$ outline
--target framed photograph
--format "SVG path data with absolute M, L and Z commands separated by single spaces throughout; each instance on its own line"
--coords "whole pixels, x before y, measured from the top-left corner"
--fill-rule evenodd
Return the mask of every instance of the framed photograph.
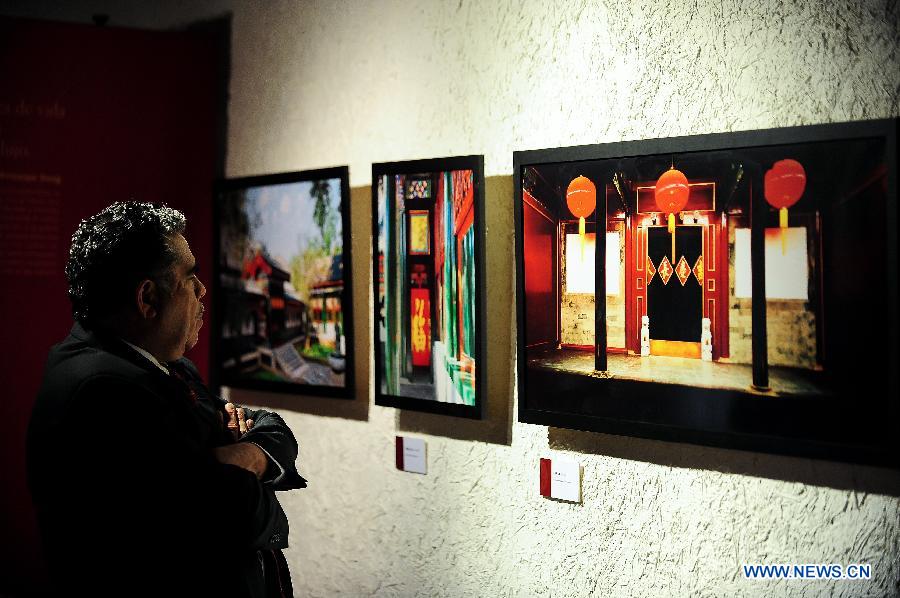
M 375 164 L 372 171 L 375 356 L 375 404 L 473 418 L 483 417 L 485 357 L 483 155 Z
M 519 420 L 538 424 L 760 451 L 897 465 L 898 410 L 897 120 L 883 120 L 638 141 L 514 153 L 517 288 Z
M 219 184 L 215 207 L 215 268 L 213 362 L 216 384 L 232 387 L 346 398 L 353 397 L 352 307 L 350 245 L 350 213 L 348 167 L 229 179 Z

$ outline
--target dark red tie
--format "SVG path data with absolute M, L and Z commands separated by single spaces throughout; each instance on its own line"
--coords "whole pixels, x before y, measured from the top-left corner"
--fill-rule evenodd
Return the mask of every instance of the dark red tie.
M 184 386 L 191 401 L 196 402 L 198 398 L 198 395 L 190 383 L 185 377 L 178 366 L 173 363 L 169 363 L 168 368 L 173 377 L 179 380 Z

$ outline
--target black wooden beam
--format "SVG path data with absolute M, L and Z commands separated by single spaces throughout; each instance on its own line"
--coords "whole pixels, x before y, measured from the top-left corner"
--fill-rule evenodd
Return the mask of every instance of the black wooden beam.
M 769 381 L 767 346 L 767 322 L 765 276 L 765 231 L 768 213 L 768 205 L 764 197 L 763 176 L 761 168 L 757 167 L 753 169 L 751 189 L 751 235 L 752 317 L 752 364 L 753 386 L 760 390 L 769 390 Z
M 595 238 L 595 371 L 605 372 L 608 370 L 607 359 L 606 293 L 605 280 L 606 246 L 605 238 L 607 214 L 606 184 L 597 186 L 601 190 L 598 194 L 595 212 L 596 231 Z

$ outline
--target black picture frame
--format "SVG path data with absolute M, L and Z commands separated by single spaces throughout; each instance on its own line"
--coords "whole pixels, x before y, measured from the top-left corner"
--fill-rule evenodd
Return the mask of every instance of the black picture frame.
M 480 155 L 441 158 L 372 164 L 372 205 L 374 358 L 375 403 L 379 405 L 467 418 L 480 419 L 484 417 L 486 385 L 484 379 L 486 370 L 485 307 L 485 269 L 484 158 Z M 474 310 L 474 337 L 469 345 L 475 354 L 462 357 L 457 363 L 475 363 L 474 376 L 474 404 L 449 402 L 389 392 L 383 369 L 386 357 L 382 344 L 380 292 L 381 276 L 379 253 L 379 182 L 384 176 L 386 197 L 396 192 L 397 176 L 431 181 L 432 193 L 441 188 L 437 183 L 437 175 L 471 171 L 471 206 L 473 243 L 474 299 L 470 310 Z M 410 371 L 409 376 L 424 376 L 427 382 L 417 385 L 427 393 L 435 393 L 437 375 L 431 365 L 412 367 L 410 354 L 406 354 L 404 364 Z M 411 267 L 420 267 L 428 285 L 431 331 L 435 329 L 436 300 L 432 300 L 436 281 L 435 268 L 416 263 Z M 443 244 L 434 237 L 433 219 L 429 225 L 429 254 L 423 262 L 432 260 L 431 251 L 444 251 Z M 398 239 L 395 243 L 391 241 L 383 261 L 398 270 L 396 255 Z M 445 372 L 456 390 L 456 397 L 461 396 L 459 379 Z M 408 291 L 413 290 L 410 281 L 404 274 L 406 281 L 396 283 Z M 431 202 L 424 201 L 425 210 L 434 209 L 436 203 L 433 196 Z M 403 320 L 404 303 L 398 299 L 399 319 Z M 394 380 L 394 389 L 399 391 L 400 378 L 398 373 Z M 439 204 L 448 208 L 452 208 L 452 201 Z M 429 350 L 434 352 L 435 342 L 429 343 Z M 402 324 L 395 324 L 399 330 L 405 329 Z M 410 211 L 416 200 L 410 199 Z M 427 337 L 434 341 L 433 333 Z M 392 276 L 388 265 L 388 277 Z
M 514 152 L 518 407 L 518 421 L 571 429 L 755 451 L 900 467 L 897 432 L 900 410 L 898 343 L 897 180 L 897 118 L 646 140 Z M 830 308 L 823 317 L 831 338 L 878 338 L 875 374 L 854 378 L 840 366 L 869 358 L 852 356 L 876 351 L 864 346 L 830 350 L 844 359 L 824 369 L 831 386 L 819 397 L 803 391 L 768 394 L 753 384 L 769 381 L 766 322 L 755 317 L 759 311 L 766 312 L 766 301 L 756 301 L 752 323 L 753 382 L 746 388 L 708 388 L 610 374 L 607 352 L 599 350 L 598 338 L 608 347 L 607 328 L 595 322 L 607 322 L 606 301 L 595 301 L 594 371 L 578 374 L 568 370 L 547 371 L 538 359 L 529 365 L 524 225 L 527 188 L 555 197 L 560 211 L 565 209 L 567 186 L 552 178 L 555 167 L 561 180 L 593 167 L 597 181 L 597 208 L 589 218 L 600 227 L 601 193 L 607 200 L 611 173 L 646 169 L 656 159 L 659 168 L 652 178 L 683 160 L 731 154 L 734 158 L 732 178 L 739 179 L 735 164 L 745 171 L 742 183 L 762 190 L 765 165 L 752 163 L 771 149 L 808 147 L 823 154 L 829 148 L 827 180 L 832 182 L 865 161 L 859 154 L 869 144 L 882 148 L 883 173 L 876 183 L 884 188 L 865 192 L 883 198 L 872 202 L 871 236 L 884 251 L 870 256 L 878 262 L 863 267 L 863 272 L 885 277 L 878 293 L 861 289 L 857 295 L 836 299 L 838 283 L 820 282 L 821 304 Z M 772 221 L 763 192 L 747 192 L 752 210 L 762 215 L 749 225 L 751 263 L 764 263 L 763 239 Z M 850 267 L 834 273 L 837 249 L 849 246 L 838 235 L 819 235 L 813 240 L 819 244 L 819 268 L 833 281 L 849 276 Z M 562 349 L 561 316 L 557 314 L 555 339 L 549 331 L 553 324 L 530 328 L 532 355 L 554 355 L 554 342 Z M 561 289 L 560 242 L 561 218 L 557 216 L 552 259 L 551 302 L 560 303 Z M 831 216 L 823 216 L 817 230 L 834 231 L 852 223 L 852 216 L 837 222 L 837 199 L 821 194 Z M 596 243 L 594 288 L 606 292 L 606 251 L 604 243 Z M 751 284 L 756 297 L 765 296 L 766 272 L 751 265 Z M 845 318 L 856 316 L 874 331 L 851 335 Z M 625 228 L 632 227 L 628 212 L 629 192 L 613 191 L 621 196 Z M 876 318 L 868 306 L 874 302 L 881 308 Z M 643 259 L 632 244 L 632 260 Z M 635 190 L 634 208 L 638 206 L 640 192 Z M 728 264 L 727 281 L 734 279 Z
M 355 395 L 355 373 L 353 343 L 352 263 L 349 170 L 347 166 L 260 175 L 219 180 L 215 187 L 213 232 L 214 248 L 213 332 L 211 340 L 211 380 L 214 388 L 228 387 L 300 395 L 312 395 L 351 400 Z M 224 290 L 225 277 L 234 282 L 236 275 L 233 267 L 226 267 L 223 243 L 223 228 L 227 217 L 226 204 L 235 192 L 276 188 L 280 186 L 338 180 L 340 208 L 336 215 L 340 222 L 341 254 L 319 256 L 317 264 L 320 276 L 329 278 L 308 291 L 310 298 L 298 305 L 298 296 L 282 299 L 284 313 L 280 336 L 284 336 L 290 329 L 303 332 L 301 336 L 309 346 L 288 353 L 283 363 L 275 354 L 260 357 L 260 363 L 265 359 L 271 369 L 273 363 L 301 366 L 310 368 L 309 378 L 293 381 L 280 374 L 281 379 L 262 379 L 237 372 L 235 367 L 225 367 L 226 362 L 235 358 L 243 349 L 229 349 L 228 339 L 224 339 L 224 325 L 235 309 Z M 318 226 L 313 217 L 297 224 L 291 231 L 300 244 L 300 232 L 304 225 L 311 229 Z M 275 321 L 270 292 L 265 298 L 269 316 L 261 327 L 266 328 L 269 319 Z M 340 318 L 334 313 L 326 314 L 328 303 L 332 308 L 339 299 Z M 278 268 L 269 263 L 269 269 L 286 274 L 285 263 L 278 262 Z M 314 349 L 323 354 L 304 358 L 299 352 Z M 333 207 L 333 192 L 328 184 L 325 197 Z M 320 244 L 325 247 L 325 233 L 319 230 Z M 329 380 L 323 384 L 307 381 L 315 378 Z M 331 218 L 326 207 L 323 211 L 324 222 Z M 343 384 L 331 384 L 338 376 L 342 376 Z M 273 339 L 277 331 L 269 326 Z M 269 258 L 264 248 L 259 254 Z M 321 265 L 331 257 L 331 265 Z M 288 307 L 291 303 L 294 308 L 289 316 Z M 321 304 L 318 310 L 311 306 Z M 329 235 L 329 244 L 334 239 Z

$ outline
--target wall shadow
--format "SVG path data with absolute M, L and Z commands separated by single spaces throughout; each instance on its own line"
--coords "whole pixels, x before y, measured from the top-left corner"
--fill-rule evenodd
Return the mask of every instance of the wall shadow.
M 371 187 L 360 187 L 351 187 L 351 254 L 353 309 L 353 337 L 355 388 L 354 398 L 350 400 L 301 395 L 285 394 L 243 389 L 228 389 L 228 398 L 242 404 L 278 410 L 355 420 L 368 421 L 371 392 L 371 341 L 372 337 L 371 326 Z
M 900 496 L 900 471 L 876 466 L 839 462 L 680 443 L 549 427 L 548 432 L 549 447 L 553 449 L 600 455 L 685 469 L 700 469 L 846 490 L 895 496 Z
M 486 287 L 486 367 L 479 366 L 487 381 L 485 417 L 482 421 L 398 409 L 397 426 L 398 431 L 507 445 L 511 443 L 513 409 L 512 380 L 512 340 L 515 304 L 513 298 L 514 251 L 513 198 L 512 175 L 485 177 L 485 244 L 486 266 L 485 275 Z

